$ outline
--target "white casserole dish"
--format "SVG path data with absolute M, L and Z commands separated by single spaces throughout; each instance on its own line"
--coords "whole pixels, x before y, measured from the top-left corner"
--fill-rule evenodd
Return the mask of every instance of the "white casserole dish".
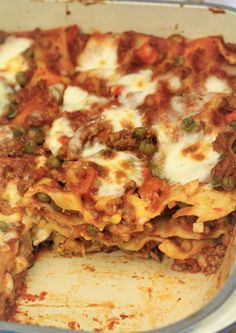
M 177 273 L 169 270 L 167 262 L 159 264 L 150 260 L 142 260 L 119 253 L 89 255 L 82 258 L 62 258 L 48 252 L 42 253 L 34 267 L 28 271 L 26 281 L 28 294 L 37 295 L 45 291 L 46 295 L 33 301 L 21 297 L 18 302 L 18 311 L 15 317 L 18 322 L 30 324 L 90 330 L 121 332 L 136 332 L 140 331 L 165 333 L 178 332 L 218 332 L 236 324 L 236 268 L 234 264 L 235 241 L 229 249 L 220 271 L 214 276 L 207 277 L 201 274 Z M 228 7 L 224 7 L 225 12 L 216 14 L 206 6 L 190 5 L 191 1 L 183 6 L 178 3 L 151 1 L 118 1 L 107 4 L 98 4 L 91 6 L 84 6 L 76 1 L 54 1 L 20 0 L 10 0 L 1 2 L 1 30 L 25 30 L 37 27 L 46 28 L 76 23 L 85 31 L 97 30 L 118 32 L 128 30 L 133 30 L 163 36 L 167 36 L 174 33 L 181 33 L 190 38 L 212 35 L 223 34 L 227 41 L 236 42 L 236 37 L 233 33 L 236 28 L 236 13 Z M 0 322 L 0 332 L 69 332 L 66 330 L 58 330 Z M 230 277 L 225 281 L 230 272 Z

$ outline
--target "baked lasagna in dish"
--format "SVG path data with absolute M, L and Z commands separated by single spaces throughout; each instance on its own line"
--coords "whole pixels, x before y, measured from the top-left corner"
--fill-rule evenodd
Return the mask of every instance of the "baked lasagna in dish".
M 172 268 L 179 271 L 200 272 L 211 275 L 219 268 L 227 248 L 232 240 L 235 222 L 236 186 L 236 46 L 225 42 L 221 36 L 208 37 L 190 40 L 180 35 L 174 35 L 164 38 L 134 32 L 85 34 L 74 25 L 45 31 L 38 29 L 28 32 L 0 33 L 0 247 L 0 318 L 6 317 L 15 298 L 15 291 L 24 271 L 32 264 L 34 251 L 42 244 L 50 245 L 61 255 L 83 254 L 92 252 L 120 250 L 145 258 L 161 260 L 163 255 L 173 259 Z

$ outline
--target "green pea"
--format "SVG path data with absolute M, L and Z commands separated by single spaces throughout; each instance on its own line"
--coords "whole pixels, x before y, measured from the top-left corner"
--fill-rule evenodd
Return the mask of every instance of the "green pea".
M 7 232 L 9 230 L 9 226 L 6 222 L 2 221 L 0 221 L 0 230 L 3 232 Z
M 37 127 L 33 127 L 29 129 L 28 133 L 27 133 L 30 139 L 35 141 L 36 143 L 41 144 L 44 142 L 45 136 L 45 135 L 42 129 Z
M 25 152 L 28 153 L 34 153 L 34 151 L 35 151 L 37 147 L 37 143 L 36 142 L 32 140 L 28 140 L 25 145 Z
M 224 190 L 232 190 L 234 189 L 236 184 L 234 179 L 232 178 L 234 177 L 228 176 L 224 176 L 222 179 L 222 186 Z
M 151 155 L 155 152 L 156 148 L 154 144 L 146 140 L 145 140 L 140 143 L 138 148 L 140 152 L 141 152 L 147 155 Z
M 222 186 L 222 182 L 221 178 L 215 175 L 212 175 L 211 179 L 211 183 L 213 187 L 213 188 L 218 189 L 220 189 Z
M 12 119 L 16 117 L 17 113 L 17 107 L 15 103 L 11 103 L 7 106 L 8 114 L 7 112 L 7 117 L 8 119 Z
M 36 198 L 40 201 L 44 203 L 50 203 L 51 201 L 51 200 L 50 196 L 45 193 L 41 192 L 39 192 L 36 194 Z
M 54 169 L 58 169 L 60 168 L 62 163 L 60 159 L 58 157 L 54 156 L 50 156 L 47 161 L 47 165 L 48 167 L 53 169 L 56 168 Z
M 231 148 L 234 154 L 236 154 L 236 140 L 234 140 L 234 141 Z
M 178 92 L 177 94 L 176 92 L 176 96 L 181 97 L 183 97 L 183 93 L 182 92 Z
M 16 127 L 13 131 L 14 135 L 14 137 L 21 137 L 25 135 L 25 129 L 23 127 L 19 127 L 17 129 Z
M 184 118 L 180 126 L 181 129 L 187 132 L 191 132 L 195 130 L 197 126 L 197 124 L 193 118 L 191 117 L 187 117 L 185 118 Z
M 161 170 L 160 166 L 156 164 L 152 164 L 150 170 L 151 168 L 151 173 L 153 177 L 160 177 L 161 175 Z
M 147 133 L 146 129 L 143 127 L 136 127 L 133 131 L 133 138 L 141 140 L 145 138 Z
M 175 57 L 174 60 L 175 65 L 179 66 L 183 66 L 185 62 L 184 56 L 183 55 L 179 55 Z
M 90 224 L 89 223 L 86 227 L 88 233 L 89 233 L 94 236 L 97 235 L 98 230 L 97 229 L 96 227 Z
M 17 73 L 16 76 L 16 80 L 18 84 L 22 87 L 23 87 L 27 84 L 28 80 L 27 75 L 26 77 L 26 72 L 22 71 L 21 71 Z
M 234 129 L 236 129 L 236 120 L 232 121 L 229 125 Z

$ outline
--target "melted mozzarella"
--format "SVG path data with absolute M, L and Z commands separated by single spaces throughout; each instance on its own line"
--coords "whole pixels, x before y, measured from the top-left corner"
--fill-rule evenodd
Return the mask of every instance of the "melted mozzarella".
M 28 68 L 27 63 L 22 54 L 26 50 L 32 45 L 32 41 L 30 39 L 21 37 L 21 38 L 10 36 L 5 42 L 5 43 L 0 46 L 0 76 L 5 78 L 8 82 L 15 83 L 15 74 L 20 71 L 24 71 Z
M 4 232 L 0 230 L 0 245 L 1 251 L 4 246 L 8 246 L 7 243 L 12 240 L 17 240 L 19 236 L 18 232 L 15 230 L 10 230 L 6 232 Z M 2 221 L 6 223 L 10 226 L 11 224 L 15 227 L 21 219 L 21 217 L 20 213 L 13 213 L 15 214 L 7 215 L 0 214 L 1 220 Z M 8 250 L 10 249 L 9 247 Z
M 92 143 L 86 143 L 83 148 L 81 155 L 84 158 L 86 158 L 97 153 L 102 150 L 108 148 L 105 145 L 98 142 L 94 142 Z
M 175 96 L 171 98 L 171 107 L 173 111 L 174 111 L 176 115 L 182 115 L 186 113 L 186 104 L 183 98 L 181 97 L 183 96 Z
M 62 100 L 63 92 L 65 87 L 64 84 L 60 83 L 56 83 L 56 84 L 51 85 L 48 87 L 49 89 L 50 94 L 58 101 L 56 102 L 60 102 Z
M 126 106 L 131 108 L 135 108 L 143 103 L 146 97 L 147 96 L 155 92 L 157 88 L 157 81 L 152 80 L 153 71 L 149 70 L 142 70 L 137 73 L 129 74 L 121 77 L 119 80 L 112 82 L 112 84 L 124 86 L 118 99 L 120 103 Z
M 142 118 L 140 114 L 137 110 L 135 110 L 120 106 L 122 107 L 113 107 L 104 111 L 103 112 L 103 116 L 106 121 L 110 122 L 113 128 L 113 131 L 116 132 L 120 131 L 125 128 L 131 128 L 138 127 L 142 126 Z
M 82 149 L 81 136 L 80 138 L 81 134 L 81 130 L 79 129 L 78 128 L 71 139 L 70 138 L 69 144 L 68 146 L 71 151 L 76 154 Z
M 9 103 L 9 94 L 13 92 L 13 91 L 9 86 L 8 87 L 4 81 L 0 80 L 0 116 L 2 116 L 4 114 L 6 107 Z
M 88 97 L 88 92 L 78 87 L 72 86 L 68 86 L 65 91 L 64 93 L 63 102 L 63 110 L 68 112 L 75 111 L 81 109 L 85 106 L 87 97 Z
M 117 60 L 117 51 L 118 41 L 116 37 L 108 35 L 100 38 L 99 34 L 90 38 L 87 43 L 84 50 L 79 56 L 77 60 L 78 67 L 76 69 L 82 72 L 92 70 L 96 70 L 99 76 L 101 76 L 105 78 L 110 76 L 114 74 L 118 65 Z
M 215 76 L 209 76 L 206 81 L 205 84 L 205 89 L 206 89 L 208 93 L 230 93 L 231 91 L 231 90 L 227 83 L 224 79 L 221 79 Z
M 160 151 L 154 158 L 155 160 L 162 156 L 162 176 L 172 182 L 184 184 L 190 181 L 195 180 L 205 181 L 209 177 L 211 169 L 217 162 L 219 154 L 212 150 L 212 143 L 215 139 L 215 135 L 202 135 L 198 133 L 185 135 L 177 142 L 170 142 L 165 134 L 159 136 L 160 144 Z
M 44 223 L 43 227 L 42 227 L 35 225 L 33 229 L 32 230 L 32 237 L 33 245 L 36 246 L 37 246 L 44 241 L 49 237 L 52 231 L 52 225 L 51 227 L 49 223 Z
M 137 186 L 141 186 L 143 182 L 142 167 L 142 162 L 134 155 L 128 152 L 116 152 L 114 157 L 110 158 L 108 157 L 104 157 L 102 153 L 98 153 L 89 157 L 88 160 L 93 162 L 101 166 L 105 167 L 108 173 L 105 178 L 99 178 L 100 185 L 97 194 L 99 196 L 112 196 L 116 197 L 120 196 L 124 194 L 124 186 L 129 180 L 133 180 L 136 182 Z
M 211 103 L 214 98 L 215 95 L 211 93 L 200 94 L 199 92 L 193 92 L 186 94 L 183 96 L 175 96 L 171 98 L 170 104 L 171 108 L 170 112 L 168 112 L 169 119 L 173 121 L 174 120 L 183 118 L 187 116 L 192 116 L 200 113 L 204 111 L 204 106 L 208 104 L 206 103 Z
M 176 90 L 180 88 L 181 86 L 181 82 L 179 78 L 180 77 L 174 76 L 172 77 L 168 80 L 170 88 L 172 89 L 170 90 Z
M 3 196 L 2 196 L 4 200 L 8 201 L 9 205 L 13 208 L 16 207 L 18 202 L 21 198 L 20 194 L 17 187 L 17 184 L 11 181 L 9 181 L 4 191 Z
M 51 150 L 52 154 L 55 155 L 57 154 L 62 145 L 62 144 L 59 139 L 64 136 L 68 137 L 72 137 L 74 134 L 74 132 L 70 125 L 70 123 L 68 119 L 64 117 L 62 117 L 55 120 L 54 121 L 51 128 L 48 133 L 45 143 L 47 148 Z
M 71 112 L 76 111 L 83 109 L 87 109 L 95 103 L 102 104 L 106 103 L 108 101 L 104 98 L 93 95 L 89 95 L 87 91 L 75 86 L 68 86 L 65 91 L 64 93 L 63 102 L 63 111 Z

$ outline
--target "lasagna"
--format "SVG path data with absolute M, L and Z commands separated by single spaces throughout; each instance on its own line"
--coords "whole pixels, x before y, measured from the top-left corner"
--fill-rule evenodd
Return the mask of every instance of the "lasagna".
M 180 35 L 163 38 L 130 31 L 119 34 L 111 33 L 101 33 L 85 34 L 74 25 L 63 28 L 12 33 L 0 32 L 0 256 L 0 318 L 6 318 L 16 296 L 16 290 L 25 270 L 32 265 L 35 251 L 43 244 L 49 246 L 62 255 L 81 255 L 92 252 L 121 250 L 144 258 L 153 258 L 160 261 L 164 255 L 172 259 L 172 268 L 179 271 L 214 273 L 220 266 L 227 248 L 232 240 L 235 222 L 236 184 L 236 46 L 225 42 L 221 35 L 190 40 Z

